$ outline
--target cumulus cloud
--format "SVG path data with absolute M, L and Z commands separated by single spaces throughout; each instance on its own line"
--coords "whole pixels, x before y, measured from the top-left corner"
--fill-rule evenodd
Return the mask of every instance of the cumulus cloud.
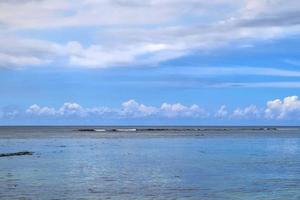
M 270 101 L 267 102 L 267 105 L 265 111 L 265 115 L 267 118 L 276 119 L 299 119 L 300 115 L 300 102 L 298 98 L 298 96 L 287 96 L 289 97 L 285 97 L 283 100 L 277 99 Z
M 179 103 L 173 104 L 163 103 L 160 107 L 150 106 L 138 103 L 138 102 L 132 99 L 122 103 L 120 108 L 98 107 L 90 108 L 86 108 L 77 103 L 64 103 L 61 107 L 57 109 L 50 107 L 45 107 L 35 104 L 29 107 L 26 111 L 26 113 L 32 116 L 57 117 L 77 117 L 104 116 L 122 118 L 129 118 L 152 117 L 165 117 L 169 118 L 182 117 L 192 118 L 199 117 L 204 117 L 208 115 L 204 110 L 197 105 L 186 106 Z
M 261 116 L 263 113 L 262 109 L 259 109 L 257 106 L 253 105 L 252 105 L 242 108 L 239 107 L 231 111 L 227 109 L 228 108 L 224 105 L 222 105 L 216 112 L 214 116 L 217 118 L 222 119 L 254 119 L 261 118 Z
M 237 118 L 257 118 L 259 117 L 261 113 L 259 109 L 254 105 L 250 105 L 250 106 L 243 108 L 238 108 L 233 111 L 232 116 L 232 117 Z
M 100 116 L 104 114 L 105 113 L 111 112 L 111 109 L 105 107 L 85 108 L 80 105 L 81 104 L 75 103 L 65 102 L 60 108 L 56 109 L 52 107 L 42 106 L 40 106 L 36 104 L 32 105 L 27 109 L 26 110 L 26 114 L 28 114 L 32 116 L 53 117 L 86 117 L 94 115 Z
M 77 103 L 64 103 L 64 105 L 58 110 L 58 114 L 61 115 L 68 116 L 73 115 L 84 116 L 86 115 L 86 111 L 82 106 Z
M 215 114 L 215 117 L 219 118 L 223 118 L 227 117 L 229 112 L 227 110 L 225 105 L 222 105 L 217 111 Z
M 150 106 L 145 106 L 144 104 L 140 104 L 134 100 L 132 99 L 127 101 L 123 103 L 122 104 L 122 108 L 120 112 L 121 115 L 124 116 L 142 117 L 144 117 L 154 115 L 158 113 L 159 111 L 156 107 Z
M 46 107 L 42 107 L 36 104 L 32 105 L 26 110 L 26 113 L 30 114 L 39 115 L 51 116 L 56 114 L 56 110 L 54 108 Z
M 127 101 L 122 104 L 121 115 L 125 116 L 142 117 L 152 116 L 161 117 L 173 118 L 180 117 L 205 117 L 207 113 L 201 108 L 198 105 L 194 104 L 190 106 L 186 106 L 179 103 L 171 104 L 167 103 L 163 103 L 160 107 L 151 106 L 147 106 L 139 103 L 134 100 L 131 100 Z
M 165 118 L 173 119 L 186 118 L 223 119 L 237 120 L 256 119 L 263 119 L 270 120 L 274 119 L 279 120 L 300 120 L 300 101 L 297 96 L 288 96 L 282 100 L 278 99 L 272 100 L 267 102 L 265 107 L 259 107 L 255 105 L 251 105 L 243 108 L 239 107 L 232 110 L 227 109 L 226 105 L 223 105 L 213 114 L 196 104 L 190 105 L 184 105 L 180 103 L 163 103 L 159 106 L 151 106 L 140 103 L 133 99 L 131 99 L 122 103 L 119 108 L 105 107 L 84 107 L 77 103 L 72 103 L 68 102 L 63 104 L 61 107 L 57 108 L 34 104 L 30 106 L 23 112 L 20 108 L 12 107 L 7 107 L 2 110 L 2 118 L 14 118 L 20 116 L 24 116 L 47 117 L 60 118 L 77 117 L 81 118 L 96 117 L 106 117 L 115 119 L 124 118 L 158 118 L 156 119 Z
M 160 108 L 161 111 L 163 116 L 170 117 L 170 118 L 177 117 L 205 117 L 207 113 L 201 108 L 198 105 L 194 104 L 190 106 L 186 106 L 179 103 L 171 104 L 167 103 L 163 103 Z

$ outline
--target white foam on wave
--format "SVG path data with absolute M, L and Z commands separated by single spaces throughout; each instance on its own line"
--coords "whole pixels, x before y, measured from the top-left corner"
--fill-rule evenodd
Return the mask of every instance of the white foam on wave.
M 115 129 L 116 131 L 123 132 L 134 132 L 138 130 L 133 128 L 125 129 L 127 128 L 123 128 L 119 129 Z
M 94 131 L 99 132 L 105 132 L 107 130 L 105 129 L 94 129 Z
M 277 130 L 282 131 L 291 131 L 300 130 L 300 128 L 296 128 L 295 126 L 295 128 L 289 127 L 285 128 L 277 128 Z

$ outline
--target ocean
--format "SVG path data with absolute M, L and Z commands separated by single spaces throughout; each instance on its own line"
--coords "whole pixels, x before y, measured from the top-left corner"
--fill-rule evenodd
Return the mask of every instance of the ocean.
M 27 151 L 33 152 L 33 155 L 0 157 L 0 199 L 114 199 L 118 200 L 147 199 L 190 199 L 201 200 L 230 199 L 245 200 L 249 199 L 270 200 L 300 200 L 300 127 L 294 127 L 75 127 L 67 126 L 65 127 L 0 127 L 0 154 Z

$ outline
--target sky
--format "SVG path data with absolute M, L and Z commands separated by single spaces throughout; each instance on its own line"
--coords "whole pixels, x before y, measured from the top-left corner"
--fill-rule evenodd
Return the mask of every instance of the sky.
M 185 125 L 299 125 L 300 119 L 300 0 L 251 0 L 184 0 L 19 0 L 0 0 L 0 125 Z

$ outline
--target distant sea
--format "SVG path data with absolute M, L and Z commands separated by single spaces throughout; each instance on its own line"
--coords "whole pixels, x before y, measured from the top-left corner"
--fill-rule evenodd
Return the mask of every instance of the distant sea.
M 267 200 L 271 199 L 294 200 L 300 200 L 300 127 L 178 127 L 115 127 L 111 126 L 99 127 L 94 126 L 84 127 L 67 126 L 63 127 L 29 126 L 0 127 L 0 153 L 9 153 L 25 151 L 33 152 L 33 155 L 0 157 L 0 199 L 114 199 L 118 200 L 145 199 L 172 199 L 217 200 L 231 199 L 244 200 L 251 199 Z

